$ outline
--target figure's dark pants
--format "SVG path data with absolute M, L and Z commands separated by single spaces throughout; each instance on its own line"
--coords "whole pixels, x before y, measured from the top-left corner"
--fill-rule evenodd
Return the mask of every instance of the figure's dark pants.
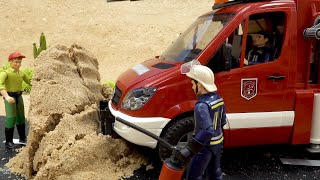
M 187 180 L 201 180 L 205 178 L 209 179 L 210 180 L 222 180 L 222 171 L 220 166 L 221 156 L 221 152 L 223 147 L 223 143 L 221 142 L 220 144 L 207 146 L 193 157 L 190 163 L 189 168 L 187 174 Z M 203 177 L 206 175 L 208 177 Z
M 25 116 L 23 99 L 21 95 L 16 95 L 18 96 L 10 96 L 13 97 L 15 99 L 15 103 L 11 104 L 6 100 L 4 100 L 6 114 L 6 118 L 5 127 L 8 128 L 14 128 L 15 124 L 19 125 L 21 124 L 25 124 Z

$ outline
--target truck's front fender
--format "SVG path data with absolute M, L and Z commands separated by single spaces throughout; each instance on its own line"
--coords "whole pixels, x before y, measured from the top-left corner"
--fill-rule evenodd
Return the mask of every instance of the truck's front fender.
M 181 103 L 177 104 L 174 106 L 170 108 L 165 112 L 164 117 L 167 118 L 172 119 L 183 113 L 187 112 L 192 111 L 194 110 L 194 106 L 197 101 L 195 100 L 191 100 L 189 101 L 185 101 Z

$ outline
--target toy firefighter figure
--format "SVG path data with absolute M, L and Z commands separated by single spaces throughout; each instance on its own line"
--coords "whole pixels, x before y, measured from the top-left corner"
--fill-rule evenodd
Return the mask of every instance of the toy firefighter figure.
M 14 52 L 9 55 L 8 60 L 11 66 L 0 73 L 0 92 L 3 97 L 4 101 L 6 114 L 5 131 L 6 142 L 5 144 L 6 148 L 12 149 L 15 148 L 15 144 L 13 142 L 14 127 L 16 124 L 18 130 L 19 138 L 19 143 L 26 143 L 25 126 L 25 122 L 24 105 L 22 95 L 22 81 L 27 82 L 25 83 L 30 84 L 30 78 L 21 71 L 19 69 L 21 65 L 22 59 L 26 57 L 18 52 Z
M 188 141 L 187 146 L 178 148 L 174 150 L 173 155 L 182 162 L 186 163 L 191 159 L 187 173 L 187 180 L 200 180 L 206 178 L 213 180 L 222 180 L 222 172 L 220 166 L 221 153 L 223 146 L 223 127 L 226 123 L 226 112 L 223 99 L 218 95 L 216 86 L 214 82 L 214 75 L 210 68 L 202 65 L 196 60 L 194 60 L 181 66 L 181 73 L 185 74 L 191 79 L 192 87 L 197 97 L 197 102 L 195 105 L 194 113 L 195 121 L 195 127 L 193 137 Z

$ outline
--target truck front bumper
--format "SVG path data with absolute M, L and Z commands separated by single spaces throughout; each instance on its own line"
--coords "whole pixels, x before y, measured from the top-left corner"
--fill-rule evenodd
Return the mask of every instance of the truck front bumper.
M 152 133 L 158 136 L 160 136 L 161 133 L 163 129 L 169 121 L 171 119 L 160 117 L 154 117 L 150 118 L 140 117 L 133 117 L 125 114 L 112 108 L 111 103 L 111 101 L 109 101 L 108 106 L 111 113 L 114 117 L 114 118 L 119 117 Z M 132 128 L 117 121 L 114 121 L 113 128 L 114 131 L 123 138 L 130 142 L 138 145 L 145 146 L 152 148 L 156 148 L 157 144 L 158 141 Z

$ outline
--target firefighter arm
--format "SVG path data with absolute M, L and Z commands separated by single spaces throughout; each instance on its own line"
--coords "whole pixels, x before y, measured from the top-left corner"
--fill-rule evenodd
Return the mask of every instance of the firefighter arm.
M 223 129 L 223 126 L 227 123 L 226 110 L 225 105 L 223 105 L 223 110 L 222 115 L 221 126 Z
M 210 141 L 214 134 L 213 127 L 213 122 L 210 113 L 210 108 L 207 104 L 203 103 L 197 103 L 195 107 L 195 119 L 196 127 L 199 127 L 199 129 L 197 133 L 195 134 L 194 139 L 199 142 L 203 144 L 207 144 Z
M 264 54 L 263 58 L 263 62 L 269 62 L 270 60 L 270 53 L 266 51 L 262 54 Z
M 173 158 L 178 159 L 181 163 L 185 164 L 189 162 L 193 155 L 197 153 L 203 149 L 205 145 L 211 138 L 213 134 L 204 127 L 212 126 L 212 122 L 211 120 L 209 108 L 207 104 L 203 103 L 197 103 L 195 106 L 195 119 L 196 127 L 199 127 L 200 129 L 195 136 L 188 140 L 187 146 L 179 147 L 176 148 L 173 152 Z
M 244 64 L 247 65 L 252 65 L 261 64 L 261 62 L 257 61 L 251 61 L 244 59 Z

